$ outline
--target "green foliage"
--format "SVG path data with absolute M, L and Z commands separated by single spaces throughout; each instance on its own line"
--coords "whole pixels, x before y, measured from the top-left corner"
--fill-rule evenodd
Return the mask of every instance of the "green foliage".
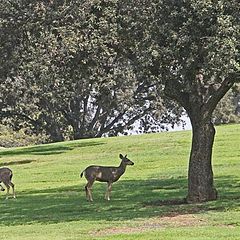
M 213 120 L 214 124 L 219 125 L 219 124 L 238 123 L 240 122 L 240 115 L 237 111 L 238 102 L 240 97 L 239 94 L 240 90 L 239 85 L 238 83 L 238 88 L 236 87 L 235 91 L 231 90 L 228 92 L 218 104 L 213 114 Z
M 239 11 L 239 4 L 235 1 L 218 1 L 218 3 L 211 1 L 162 1 L 139 1 L 137 5 L 135 1 L 131 1 L 121 9 L 122 21 L 122 32 L 128 36 L 125 40 L 131 58 L 135 53 L 139 72 L 142 73 L 145 68 L 154 75 L 158 77 L 158 86 L 160 90 L 159 94 L 163 95 L 162 88 L 166 95 L 175 100 L 184 107 L 190 117 L 195 123 L 202 116 L 209 118 L 213 117 L 213 121 L 217 124 L 221 122 L 237 122 L 237 118 L 232 110 L 231 116 L 226 117 L 230 111 L 221 107 L 224 100 L 220 104 L 212 117 L 212 113 L 220 100 L 233 85 L 234 83 L 239 81 L 239 40 L 240 26 L 238 13 Z M 235 107 L 232 102 L 230 109 Z M 147 76 L 145 72 L 143 75 Z
M 51 140 L 60 141 L 64 139 L 76 139 L 90 137 L 99 137 L 105 134 L 116 135 L 129 129 L 136 120 L 141 119 L 143 131 L 148 131 L 152 124 L 159 125 L 163 121 L 175 121 L 168 118 L 170 114 L 163 105 L 155 86 L 156 79 L 150 79 L 138 74 L 136 67 L 125 54 L 123 41 L 126 36 L 120 34 L 119 25 L 121 18 L 118 11 L 120 4 L 116 1 L 38 1 L 30 2 L 26 0 L 4 2 L 0 16 L 1 29 L 0 38 L 1 42 L 0 51 L 4 57 L 0 60 L 1 92 L 1 118 L 3 122 L 7 119 L 11 119 L 11 125 L 18 129 L 24 126 L 30 127 L 37 133 L 45 131 L 49 133 Z M 175 110 L 172 116 L 179 117 L 178 109 L 174 106 Z
M 219 190 L 219 200 L 196 204 L 182 204 L 181 200 L 185 197 L 187 190 L 187 177 L 186 164 L 188 156 L 188 149 L 191 143 L 191 132 L 187 131 L 133 136 L 82 140 L 12 149 L 4 149 L 0 151 L 0 164 L 8 166 L 14 171 L 13 181 L 16 187 L 17 199 L 5 200 L 5 193 L 1 191 L 0 200 L 1 213 L 0 218 L 0 229 L 2 238 L 11 240 L 34 239 L 40 240 L 51 239 L 70 239 L 169 239 L 222 239 L 236 240 L 240 238 L 239 199 L 239 135 L 240 125 L 229 125 L 217 127 L 216 143 L 214 147 L 213 159 L 216 184 Z M 87 166 L 92 164 L 111 165 L 118 165 L 120 161 L 118 157 L 119 153 L 128 154 L 129 158 L 135 162 L 134 166 L 127 168 L 126 172 L 118 182 L 113 185 L 112 200 L 108 202 L 104 200 L 104 193 L 107 186 L 103 183 L 95 183 L 93 190 L 94 203 L 86 202 L 84 187 L 86 180 L 79 177 L 79 173 Z
M 210 1 L 157 1 L 124 1 L 95 1 L 91 0 L 77 1 L 44 1 L 12 0 L 1 2 L 0 19 L 0 81 L 0 97 L 1 121 L 17 130 L 28 126 L 37 134 L 47 132 L 53 141 L 110 135 L 116 135 L 132 128 L 133 123 L 139 120 L 143 132 L 155 130 L 164 122 L 176 123 L 183 110 L 176 103 L 164 98 L 164 92 L 188 110 L 189 106 L 180 95 L 189 96 L 191 103 L 197 95 L 203 96 L 199 100 L 204 105 L 210 98 L 214 100 L 213 109 L 219 100 L 212 97 L 224 79 L 230 79 L 231 84 L 238 79 L 236 72 L 239 72 L 239 51 L 238 47 L 239 31 L 238 5 L 235 0 L 214 2 Z
M 28 129 L 22 129 L 18 131 L 14 131 L 10 128 L 3 125 L 0 125 L 0 147 L 5 147 L 7 148 L 12 147 L 16 147 L 30 145 L 40 144 L 48 141 L 47 136 L 41 135 L 40 136 L 35 134 L 29 133 L 30 130 Z

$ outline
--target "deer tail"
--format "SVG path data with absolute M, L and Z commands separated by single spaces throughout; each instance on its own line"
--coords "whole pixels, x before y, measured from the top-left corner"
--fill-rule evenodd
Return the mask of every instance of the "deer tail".
M 11 182 L 13 175 L 11 171 L 9 175 L 10 180 Z
M 85 170 L 81 172 L 80 176 L 82 179 L 83 174 Z

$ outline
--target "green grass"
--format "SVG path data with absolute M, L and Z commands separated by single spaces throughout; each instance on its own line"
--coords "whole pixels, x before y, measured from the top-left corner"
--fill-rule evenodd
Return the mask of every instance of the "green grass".
M 200 204 L 182 204 L 181 200 L 187 195 L 187 174 L 188 160 L 191 143 L 191 131 L 186 131 L 111 138 L 92 139 L 12 149 L 0 149 L 0 165 L 9 166 L 14 172 L 13 181 L 16 187 L 17 199 L 5 200 L 5 192 L 0 192 L 0 229 L 1 239 L 16 240 L 28 240 L 99 239 L 167 239 L 195 239 L 199 240 L 218 239 L 240 239 L 240 124 L 217 127 L 213 156 L 213 166 L 215 177 L 215 184 L 219 193 L 219 200 Z M 112 198 L 109 203 L 103 199 L 107 184 L 95 182 L 93 191 L 94 203 L 86 202 L 84 187 L 86 180 L 79 177 L 80 172 L 90 164 L 109 165 L 118 165 L 120 161 L 118 157 L 119 153 L 128 154 L 129 158 L 135 162 L 135 166 L 129 166 L 126 172 L 118 182 L 113 184 Z

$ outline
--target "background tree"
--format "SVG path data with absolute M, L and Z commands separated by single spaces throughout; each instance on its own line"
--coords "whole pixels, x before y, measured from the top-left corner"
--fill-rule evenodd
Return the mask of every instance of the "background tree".
M 230 90 L 221 100 L 218 104 L 216 108 L 213 113 L 213 123 L 216 125 L 232 123 L 240 123 L 240 115 L 237 109 L 238 109 L 240 96 L 240 85 L 238 84 L 237 86 L 237 83 L 235 88 Z
M 121 16 L 124 20 L 122 26 L 124 34 L 128 34 L 127 43 L 130 47 L 129 52 L 139 52 L 138 62 L 139 68 L 148 67 L 159 80 L 159 88 L 164 89 L 164 93 L 169 97 L 184 107 L 191 121 L 192 127 L 192 144 L 189 162 L 188 181 L 188 191 L 187 202 L 199 202 L 217 199 L 217 191 L 214 186 L 212 166 L 211 160 L 215 131 L 212 121 L 212 114 L 218 103 L 239 78 L 239 50 L 240 28 L 239 18 L 240 6 L 237 1 L 194 1 L 196 0 L 183 1 L 179 0 L 165 1 L 151 0 L 153 1 L 133 1 L 122 8 Z
M 167 110 L 157 92 L 156 79 L 153 75 L 146 79 L 140 72 L 135 71 L 135 67 L 128 58 L 124 57 L 122 34 L 119 36 L 119 18 L 118 13 L 119 5 L 118 1 L 34 1 L 20 0 L 18 1 L 6 1 L 1 11 L 1 52 L 4 57 L 1 61 L 2 65 L 0 72 L 1 82 L 1 118 L 4 123 L 10 123 L 17 130 L 24 126 L 30 126 L 33 132 L 44 132 L 49 134 L 52 141 L 61 141 L 65 139 L 76 139 L 90 137 L 99 137 L 105 134 L 112 135 L 123 133 L 131 128 L 134 122 L 141 119 L 140 124 L 143 132 L 151 130 L 153 123 L 156 129 L 162 122 L 176 122 L 181 112 L 176 106 L 168 104 L 172 109 Z

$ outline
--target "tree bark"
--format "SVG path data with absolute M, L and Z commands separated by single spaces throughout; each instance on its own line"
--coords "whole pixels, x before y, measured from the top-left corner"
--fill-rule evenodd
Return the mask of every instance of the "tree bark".
M 51 141 L 54 142 L 60 142 L 64 141 L 64 137 L 60 129 L 60 127 L 53 123 L 52 124 L 48 124 L 50 125 L 46 128 L 48 133 L 49 133 Z
M 194 120 L 190 117 L 192 124 L 192 134 L 193 132 L 192 141 L 192 146 L 190 155 L 188 175 L 188 191 L 187 202 L 201 202 L 213 200 L 217 200 L 217 191 L 214 186 L 212 166 L 212 150 L 214 139 L 215 133 L 215 129 L 210 119 L 207 121 L 202 121 L 201 116 L 196 116 Z

